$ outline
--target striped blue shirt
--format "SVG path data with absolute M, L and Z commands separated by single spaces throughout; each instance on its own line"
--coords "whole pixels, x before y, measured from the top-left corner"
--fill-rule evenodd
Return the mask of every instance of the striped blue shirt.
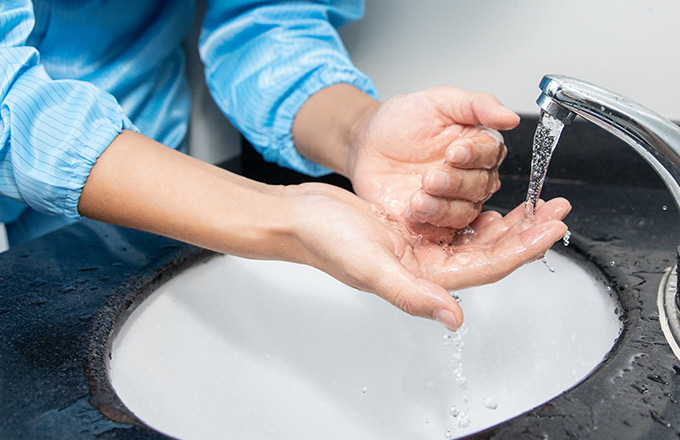
M 194 4 L 189 0 L 2 0 L 0 8 L 0 222 L 6 223 L 11 245 L 22 242 L 79 216 L 77 208 L 81 190 L 97 158 L 122 129 L 134 129 L 171 147 L 178 148 L 186 135 L 189 112 L 189 91 L 185 75 L 181 43 L 192 23 Z M 315 176 L 328 171 L 302 157 L 294 147 L 290 130 L 297 111 L 311 94 L 334 83 L 350 83 L 375 97 L 375 92 L 370 80 L 353 66 L 334 28 L 362 17 L 364 3 L 360 0 L 293 1 L 209 0 L 199 43 L 207 84 L 218 106 L 266 159 Z

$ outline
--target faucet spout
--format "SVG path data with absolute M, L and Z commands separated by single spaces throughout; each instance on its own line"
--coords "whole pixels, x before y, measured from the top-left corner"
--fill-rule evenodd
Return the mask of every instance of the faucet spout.
M 570 122 L 577 115 L 597 125 L 626 142 L 644 158 L 660 176 L 674 198 L 676 206 L 680 209 L 680 127 L 662 116 L 638 104 L 623 96 L 577 79 L 559 75 L 545 75 L 539 85 L 542 92 L 536 102 L 542 110 L 566 124 Z
M 540 83 L 541 94 L 536 102 L 542 110 L 566 124 L 578 115 L 622 139 L 644 158 L 660 176 L 672 195 L 676 205 L 680 211 L 680 127 L 669 120 L 625 97 L 580 80 L 560 75 L 545 75 Z M 675 356 L 680 360 L 680 296 L 678 292 L 678 267 L 680 267 L 680 247 L 677 248 L 678 264 L 672 269 L 668 269 L 660 286 L 657 301 L 661 328 Z

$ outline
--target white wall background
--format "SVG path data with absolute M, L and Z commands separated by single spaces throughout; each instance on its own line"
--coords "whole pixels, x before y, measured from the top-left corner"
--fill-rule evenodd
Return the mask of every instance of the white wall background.
M 547 73 L 558 73 L 577 77 L 622 94 L 673 120 L 680 121 L 680 0 L 367 0 L 365 18 L 343 29 L 341 35 L 356 65 L 373 78 L 382 100 L 399 93 L 445 84 L 496 94 L 511 109 L 524 114 L 536 114 L 539 108 L 535 105 L 540 78 Z M 188 74 L 192 77 L 193 109 L 190 137 L 191 154 L 213 163 L 238 154 L 239 135 L 219 112 L 202 83 L 202 69 L 198 57 L 188 44 Z M 199 20 L 205 2 L 198 1 Z
M 676 0 L 445 0 L 367 0 L 365 19 L 343 29 L 342 35 L 356 65 L 373 78 L 382 99 L 398 93 L 444 84 L 494 93 L 510 108 L 520 113 L 537 113 L 538 84 L 543 74 L 554 73 L 574 76 L 622 94 L 671 119 L 680 121 L 680 3 Z

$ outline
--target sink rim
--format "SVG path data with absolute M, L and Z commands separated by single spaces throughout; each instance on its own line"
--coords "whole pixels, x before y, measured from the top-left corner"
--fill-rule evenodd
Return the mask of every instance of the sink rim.
M 111 420 L 89 403 L 91 393 L 83 369 L 88 348 L 94 338 L 105 344 L 108 334 L 91 334 L 89 330 L 112 292 L 157 276 L 158 267 L 207 252 L 163 237 L 87 220 L 82 221 L 0 255 L 0 283 L 3 287 L 0 302 L 0 358 L 1 385 L 8 397 L 0 402 L 0 408 L 17 416 L 0 424 L 0 432 L 10 437 L 60 432 L 76 437 L 84 433 L 114 435 L 118 438 L 168 438 L 144 425 L 123 424 Z M 650 188 L 624 188 L 593 183 L 555 181 L 547 190 L 581 201 L 572 212 L 570 226 L 577 231 L 589 233 L 578 249 L 602 271 L 611 282 L 626 313 L 624 332 L 610 356 L 584 383 L 534 411 L 490 429 L 485 435 L 515 438 L 531 433 L 538 435 L 571 432 L 586 438 L 596 426 L 599 434 L 632 438 L 676 438 L 680 421 L 675 396 L 680 396 L 680 365 L 668 346 L 660 328 L 656 300 L 662 269 L 675 262 L 675 251 L 668 249 L 667 229 L 675 225 L 671 210 L 663 211 L 659 207 L 672 204 L 665 190 Z M 524 179 L 505 178 L 505 195 L 497 199 L 504 206 L 512 203 L 517 193 L 525 189 Z M 644 242 L 637 235 L 636 225 L 651 228 Z M 616 228 L 610 233 L 605 229 L 613 221 Z M 609 219 L 614 208 L 620 218 Z M 618 264 L 614 267 L 608 265 L 613 258 Z M 641 206 L 652 211 L 640 211 Z
M 143 279 L 132 285 L 123 286 L 113 294 L 95 320 L 92 329 L 92 335 L 100 335 L 99 342 L 90 344 L 86 364 L 86 369 L 92 394 L 91 403 L 109 418 L 115 421 L 143 426 L 158 432 L 135 415 L 125 404 L 117 394 L 110 379 L 110 359 L 113 343 L 121 329 L 133 311 L 162 285 L 180 273 L 219 254 L 201 248 L 186 257 L 175 259 L 157 267 Z M 569 247 L 565 247 L 559 243 L 553 247 L 553 251 L 567 256 L 597 280 L 607 286 L 613 286 L 611 272 L 616 272 L 618 268 L 603 264 L 598 264 L 596 254 L 587 251 L 587 241 L 578 234 L 572 231 Z M 625 343 L 628 326 L 635 323 L 621 314 L 619 318 L 623 321 L 620 334 L 600 363 L 593 368 L 588 375 L 547 402 L 493 426 L 477 432 L 471 435 L 480 435 L 491 432 L 516 420 L 526 417 L 540 407 L 550 406 L 557 400 L 583 387 L 596 378 Z M 624 310 L 620 290 L 613 287 L 608 290 L 613 301 L 620 305 L 620 310 Z M 105 340 L 100 339 L 105 334 Z

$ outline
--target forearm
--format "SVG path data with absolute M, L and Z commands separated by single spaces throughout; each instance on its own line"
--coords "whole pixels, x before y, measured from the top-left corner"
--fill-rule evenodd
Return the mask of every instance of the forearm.
M 201 34 L 200 51 L 206 70 L 206 81 L 216 103 L 254 147 L 267 160 L 312 176 L 327 174 L 328 169 L 301 156 L 294 145 L 291 134 L 291 126 L 298 111 L 307 99 L 325 87 L 340 83 L 351 84 L 369 94 L 375 94 L 371 80 L 353 65 L 335 29 L 360 17 L 364 8 L 361 0 L 297 2 L 269 2 L 217 0 L 209 2 Z
M 358 134 L 365 126 L 381 103 L 362 91 L 348 84 L 340 83 L 323 89 L 309 98 L 297 113 L 293 125 L 293 138 L 296 148 L 303 156 L 349 178 L 353 167 L 352 160 L 353 156 L 352 149 L 356 144 L 356 138 Z
M 139 134 L 123 131 L 99 157 L 86 182 L 78 205 L 81 215 L 106 222 L 160 234 L 221 252 L 254 258 L 271 258 L 294 260 L 292 229 L 286 217 L 286 205 L 288 191 L 284 188 L 257 183 L 177 152 Z

